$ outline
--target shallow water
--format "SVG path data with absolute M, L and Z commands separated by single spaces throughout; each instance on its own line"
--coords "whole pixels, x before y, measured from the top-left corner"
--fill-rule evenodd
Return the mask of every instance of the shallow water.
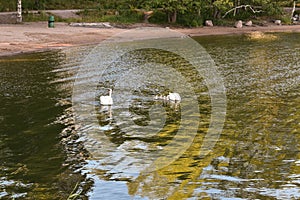
M 66 72 L 70 69 L 65 64 L 66 58 L 65 53 L 57 52 L 47 52 L 43 53 L 39 53 L 0 58 L 0 102 L 1 106 L 0 111 L 0 158 L 1 162 L 0 167 L 0 199 L 66 199 L 77 183 L 83 180 L 81 173 L 75 173 L 67 159 L 67 154 L 63 147 L 61 133 L 69 125 L 61 120 L 66 116 L 66 110 L 71 106 L 69 81 L 57 82 L 62 76 L 70 76 L 70 74 L 63 74 L 60 70 L 63 65 Z
M 79 125 L 75 132 L 80 135 L 76 142 L 83 142 L 84 147 L 91 153 L 85 164 L 74 167 L 79 163 L 69 159 L 81 153 L 63 150 L 67 147 L 74 147 L 73 141 L 62 143 L 64 133 L 74 127 L 72 103 L 72 84 L 80 79 L 80 84 L 91 80 L 86 77 L 76 75 L 81 61 L 91 49 L 89 48 L 32 54 L 0 59 L 1 64 L 0 95 L 1 110 L 0 115 L 0 143 L 1 161 L 0 198 L 51 199 L 65 198 L 70 194 L 77 183 L 92 179 L 94 183 L 89 192 L 82 192 L 82 198 L 99 199 L 300 199 L 300 155 L 299 151 L 300 127 L 300 82 L 299 53 L 300 46 L 297 42 L 300 38 L 299 34 L 290 33 L 280 34 L 275 33 L 263 35 L 207 36 L 194 39 L 202 45 L 214 61 L 217 69 L 223 79 L 227 99 L 226 120 L 220 137 L 210 137 L 217 142 L 206 156 L 198 156 L 208 130 L 213 107 L 210 94 L 204 78 L 195 73 L 188 62 L 172 53 L 161 50 L 147 49 L 130 52 L 117 59 L 105 71 L 97 82 L 96 96 L 91 104 L 95 109 L 94 113 L 87 112 L 82 106 L 81 118 L 88 119 L 91 115 L 96 119 Z M 154 100 L 154 95 L 167 95 L 169 91 L 180 92 L 183 101 L 178 104 L 171 104 L 162 100 Z M 107 87 L 113 87 L 114 104 L 111 108 L 100 106 L 98 96 L 107 94 Z M 90 96 L 88 90 L 83 96 Z M 169 165 L 159 165 L 158 161 Z M 169 152 L 178 151 L 176 155 Z M 164 158 L 160 152 L 166 153 Z
M 60 146 L 58 146 L 59 141 L 57 137 L 61 126 L 52 124 L 56 116 L 63 110 L 59 107 L 55 107 L 56 99 L 61 98 L 61 93 L 55 90 L 55 85 L 49 83 L 55 78 L 55 73 L 51 73 L 52 67 L 58 61 L 53 57 L 55 54 L 50 53 L 48 54 L 39 54 L 23 56 L 18 56 L 10 58 L 1 58 L 1 95 L 0 99 L 1 107 L 0 134 L 1 140 L 1 198 L 9 195 L 16 197 L 26 196 L 28 192 L 32 192 L 37 188 L 37 193 L 42 192 L 45 194 L 52 192 L 51 185 L 56 179 L 56 175 L 62 173 L 62 168 L 61 163 L 65 160 Z

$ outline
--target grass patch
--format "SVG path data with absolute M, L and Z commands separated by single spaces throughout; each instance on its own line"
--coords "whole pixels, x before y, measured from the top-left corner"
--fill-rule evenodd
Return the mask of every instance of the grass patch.
M 26 11 L 22 14 L 23 20 L 25 22 L 31 22 L 44 21 L 48 21 L 49 16 L 46 12 L 40 11 L 35 12 L 37 13 L 30 13 Z
M 289 15 L 283 15 L 279 18 L 282 22 L 282 24 L 291 25 L 292 23 L 291 16 Z
M 121 23 L 125 24 L 138 23 L 142 21 L 142 15 L 136 12 L 129 10 L 120 10 L 122 11 L 114 10 L 85 10 L 77 14 L 82 17 L 81 21 L 84 22 L 104 22 Z
M 219 26 L 227 26 L 231 27 L 234 26 L 234 25 L 237 20 L 233 19 L 217 19 L 213 20 L 214 25 Z

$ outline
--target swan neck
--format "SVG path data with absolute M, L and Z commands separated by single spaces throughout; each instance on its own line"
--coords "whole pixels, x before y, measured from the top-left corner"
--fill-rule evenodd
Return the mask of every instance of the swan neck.
M 109 96 L 113 95 L 112 94 L 112 89 L 109 89 Z

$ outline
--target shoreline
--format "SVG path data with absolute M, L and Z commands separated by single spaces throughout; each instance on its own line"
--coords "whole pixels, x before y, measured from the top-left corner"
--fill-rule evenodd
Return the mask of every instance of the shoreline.
M 60 49 L 69 47 L 93 45 L 97 44 L 113 35 L 117 34 L 132 28 L 152 26 L 151 24 L 137 24 L 128 28 L 104 28 L 82 27 L 74 27 L 70 26 L 66 23 L 55 23 L 55 28 L 48 28 L 47 22 L 29 22 L 31 23 L 15 24 L 0 24 L 0 57 L 25 53 L 45 51 L 55 49 Z M 193 37 L 200 36 L 223 35 L 245 34 L 257 31 L 266 33 L 267 32 L 300 32 L 300 25 L 272 25 L 270 26 L 256 26 L 239 28 L 214 26 L 214 27 L 184 28 L 170 28 L 170 29 Z

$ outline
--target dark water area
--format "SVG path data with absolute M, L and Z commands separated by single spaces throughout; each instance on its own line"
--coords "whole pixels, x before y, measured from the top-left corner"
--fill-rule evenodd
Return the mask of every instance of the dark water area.
M 1 162 L 0 167 L 0 199 L 66 199 L 78 180 L 73 180 L 72 174 L 66 162 L 66 153 L 62 146 L 60 134 L 66 126 L 57 122 L 60 116 L 64 115 L 64 110 L 71 106 L 59 104 L 61 101 L 70 97 L 70 92 L 65 90 L 61 89 L 61 83 L 55 83 L 58 77 L 58 73 L 54 70 L 59 67 L 63 61 L 63 55 L 58 52 L 46 52 L 44 53 L 39 53 L 0 58 L 0 106 L 0 158 Z
M 73 85 L 77 80 L 81 83 L 90 81 L 90 79 L 76 75 L 91 47 L 5 57 L 0 57 L 0 199 L 67 199 L 72 192 L 81 193 L 80 199 L 249 199 L 300 199 L 300 71 L 299 62 L 300 52 L 299 33 L 255 33 L 247 35 L 193 37 L 193 39 L 201 44 L 213 60 L 226 88 L 226 117 L 223 129 L 219 137 L 211 137 L 216 143 L 206 156 L 199 156 L 199 152 L 207 134 L 213 107 L 209 90 L 202 78 L 195 74 L 189 64 L 172 53 L 153 49 L 139 50 L 130 52 L 115 60 L 101 77 L 97 86 L 96 98 L 91 103 L 95 108 L 95 115 L 82 108 L 82 118 L 94 115 L 96 120 L 83 125 L 73 120 L 74 105 L 72 101 L 74 97 Z M 174 145 L 188 143 L 181 155 L 165 166 L 153 170 L 152 159 L 162 151 L 169 153 Z M 175 104 L 153 100 L 154 94 L 166 94 L 177 84 L 176 88 L 193 89 L 181 92 L 182 102 Z M 107 93 L 106 87 L 113 87 L 114 106 L 110 107 L 100 107 L 99 96 Z M 188 140 L 192 132 L 196 132 L 191 141 Z M 174 80 L 167 77 L 171 74 L 176 74 Z M 87 184 L 87 180 L 91 180 L 92 185 Z M 87 90 L 82 96 L 89 95 Z M 191 105 L 196 102 L 196 109 Z M 191 90 L 195 95 L 189 96 Z

